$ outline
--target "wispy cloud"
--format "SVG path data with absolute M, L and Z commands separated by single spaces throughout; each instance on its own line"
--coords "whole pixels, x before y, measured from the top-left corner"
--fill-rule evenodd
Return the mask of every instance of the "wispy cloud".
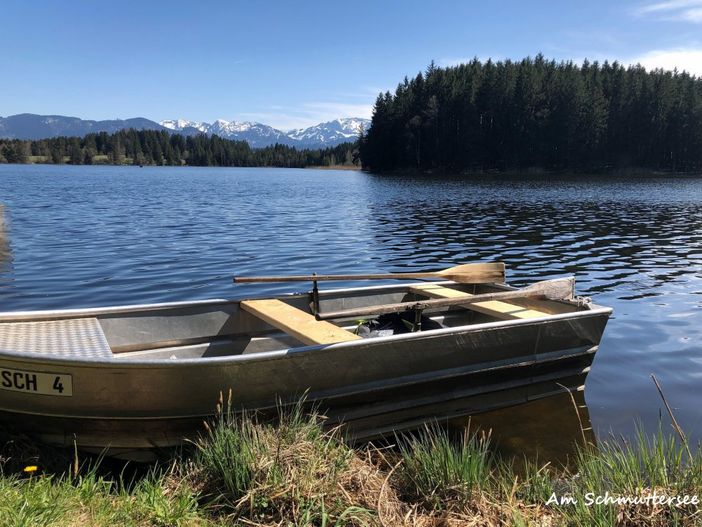
M 682 21 L 694 23 L 702 23 L 702 0 L 667 0 L 665 1 L 643 5 L 639 7 L 635 10 L 635 14 L 642 16 L 657 17 L 661 20 L 674 21 Z
M 373 102 L 361 104 L 327 101 L 316 101 L 314 102 L 306 102 L 294 107 L 269 106 L 261 111 L 242 113 L 240 117 L 247 120 L 259 121 L 281 130 L 289 130 L 307 127 L 339 118 L 352 117 L 371 118 Z
M 645 53 L 628 61 L 632 64 L 640 64 L 647 69 L 651 69 L 660 68 L 668 70 L 672 70 L 676 68 L 680 71 L 687 71 L 688 73 L 702 77 L 702 46 L 698 47 L 693 47 L 653 50 Z
M 645 5 L 638 8 L 638 12 L 643 14 L 645 13 L 667 11 L 677 10 L 700 5 L 700 0 L 670 0 L 666 1 Z

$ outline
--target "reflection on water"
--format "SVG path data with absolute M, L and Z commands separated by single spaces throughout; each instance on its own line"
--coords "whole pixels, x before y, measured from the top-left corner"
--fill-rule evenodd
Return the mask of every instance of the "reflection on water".
M 480 430 L 490 432 L 491 441 L 496 451 L 504 458 L 518 461 L 522 459 L 537 460 L 543 463 L 549 462 L 555 467 L 572 467 L 577 445 L 596 444 L 596 439 L 591 426 L 588 409 L 582 392 L 573 392 L 573 399 L 569 394 L 565 393 L 533 401 L 517 406 L 451 421 L 451 425 L 459 427 L 468 427 L 474 431 Z
M 690 275 L 699 281 L 702 276 L 702 186 L 698 180 L 638 181 L 626 179 L 583 181 L 545 179 L 535 180 L 480 180 L 467 183 L 463 180 L 424 180 L 411 187 L 397 179 L 382 184 L 387 189 L 393 183 L 398 187 L 390 194 L 398 194 L 402 183 L 401 196 L 375 203 L 368 213 L 376 238 L 398 265 L 435 267 L 438 262 L 447 264 L 474 259 L 495 259 L 507 262 L 510 281 L 517 283 L 562 274 L 576 274 L 580 292 L 594 295 L 609 291 L 628 291 L 621 300 L 631 300 L 664 294 L 665 284 Z
M 4 206 L 0 203 L 0 273 L 9 261 L 11 256 L 9 243 L 8 236 L 6 231 L 5 214 Z
M 12 260 L 0 265 L 0 304 L 5 310 L 77 307 L 225 297 L 293 291 L 306 287 L 300 284 L 231 285 L 233 275 L 433 270 L 476 260 L 505 260 L 510 283 L 521 285 L 539 279 L 575 273 L 578 291 L 615 310 L 587 381 L 585 396 L 596 435 L 633 432 L 635 418 L 651 430 L 656 429 L 662 404 L 649 375 L 655 372 L 678 420 L 695 442 L 702 439 L 702 422 L 698 394 L 702 372 L 702 178 L 606 178 L 602 177 L 538 178 L 424 178 L 380 176 L 355 172 L 255 169 L 88 167 L 0 165 L 0 201 L 5 203 L 11 231 Z M 559 418 L 542 407 L 540 444 L 546 444 L 550 424 Z

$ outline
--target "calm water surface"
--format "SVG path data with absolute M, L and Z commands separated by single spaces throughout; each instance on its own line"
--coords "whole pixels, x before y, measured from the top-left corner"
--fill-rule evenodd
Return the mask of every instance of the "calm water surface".
M 0 232 L 0 310 L 63 308 L 228 297 L 244 294 L 300 290 L 300 284 L 233 286 L 232 275 L 430 270 L 478 260 L 504 260 L 508 266 L 508 281 L 515 285 L 574 273 L 579 293 L 593 297 L 597 303 L 616 308 L 587 382 L 585 398 L 593 427 L 600 438 L 612 432 L 630 434 L 636 418 L 652 431 L 657 425 L 662 406 L 649 374 L 656 373 L 680 423 L 696 440 L 702 440 L 702 416 L 699 393 L 702 388 L 702 178 L 537 178 L 426 179 L 379 176 L 349 171 L 245 169 L 15 166 L 0 166 L 0 203 L 4 204 L 4 233 Z M 556 408 L 535 404 L 529 411 L 539 441 L 546 443 L 561 432 L 562 412 L 572 412 L 567 401 Z

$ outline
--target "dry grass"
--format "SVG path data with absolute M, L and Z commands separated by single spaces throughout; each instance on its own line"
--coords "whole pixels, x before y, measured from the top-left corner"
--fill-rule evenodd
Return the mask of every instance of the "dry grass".
M 370 525 L 375 523 L 375 502 L 370 508 L 361 499 L 368 478 L 358 479 L 360 463 L 354 452 L 341 442 L 334 432 L 323 432 L 316 414 L 304 415 L 300 404 L 288 409 L 282 409 L 275 424 L 259 421 L 256 416 L 238 415 L 226 411 L 208 428 L 208 432 L 196 444 L 196 452 L 189 466 L 189 474 L 194 486 L 219 512 L 240 519 L 246 518 L 246 523 L 253 525 L 276 525 L 288 523 L 295 525 Z
M 468 435 L 454 440 L 435 427 L 415 436 L 399 438 L 399 446 L 349 448 L 338 431 L 323 432 L 319 415 L 302 413 L 301 405 L 281 411 L 276 423 L 224 410 L 187 455 L 182 455 L 165 466 L 153 467 L 127 479 L 124 472 L 102 472 L 102 465 L 82 463 L 77 475 L 73 473 L 71 455 L 62 458 L 55 452 L 37 447 L 25 438 L 6 439 L 0 466 L 5 475 L 0 477 L 0 526 L 84 525 L 167 526 L 343 526 L 402 527 L 608 525 L 689 526 L 702 524 L 698 506 L 629 505 L 583 506 L 583 497 L 588 491 L 616 495 L 644 495 L 655 489 L 659 495 L 702 494 L 702 453 L 691 453 L 671 435 L 641 436 L 632 443 L 615 441 L 580 449 L 574 471 L 567 472 L 529 462 L 509 463 L 494 456 L 487 438 Z M 578 505 L 545 505 L 553 493 L 579 498 Z M 44 471 L 28 476 L 20 471 L 26 462 L 37 463 Z M 63 465 L 62 475 L 52 475 L 48 464 Z

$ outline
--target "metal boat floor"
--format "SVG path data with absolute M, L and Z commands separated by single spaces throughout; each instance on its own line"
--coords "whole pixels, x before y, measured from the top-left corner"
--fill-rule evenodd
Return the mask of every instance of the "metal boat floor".
M 0 353 L 5 352 L 21 353 L 31 356 L 43 356 L 79 359 L 84 358 L 112 358 L 112 352 L 97 318 L 72 319 L 30 322 L 14 322 L 0 323 Z

